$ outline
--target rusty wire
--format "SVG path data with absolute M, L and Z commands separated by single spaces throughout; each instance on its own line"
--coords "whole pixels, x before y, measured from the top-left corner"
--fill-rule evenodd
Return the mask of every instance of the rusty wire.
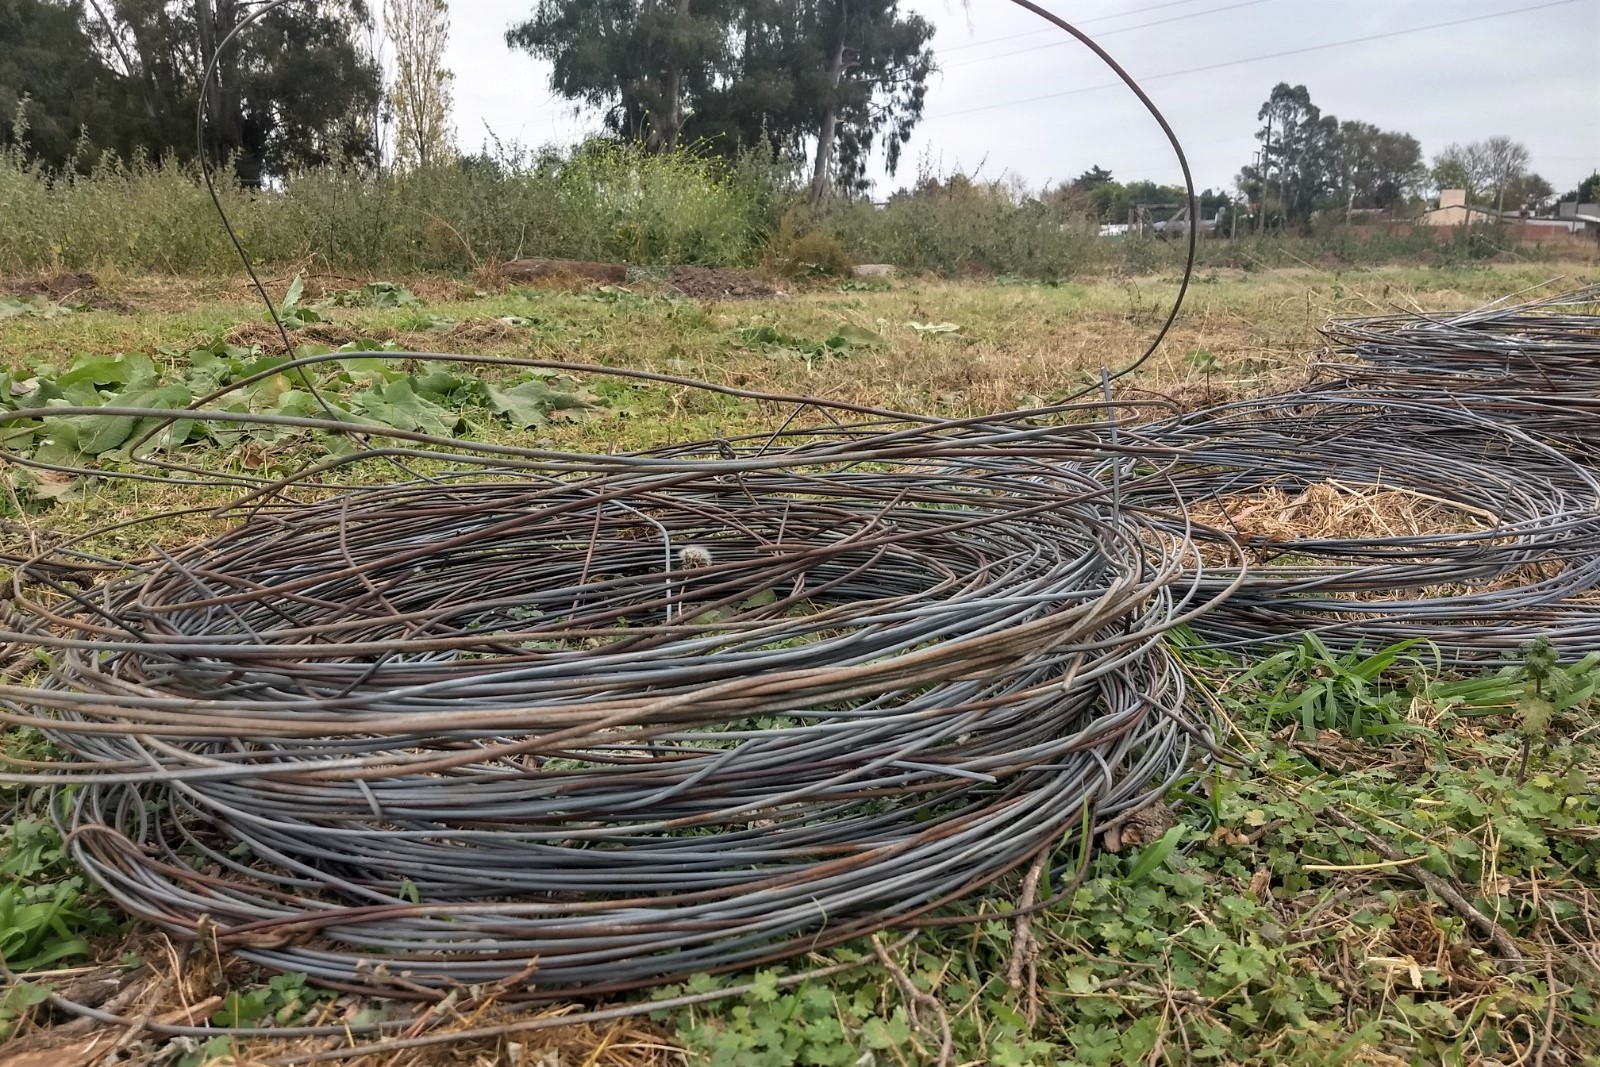
M 1256 647 L 1318 629 L 1340 648 L 1421 635 L 1465 659 L 1559 624 L 1564 649 L 1595 641 L 1594 610 L 1575 602 L 1597 584 L 1596 483 L 1591 471 L 1542 439 L 1536 417 L 1560 416 L 1546 389 L 1492 403 L 1458 381 L 1559 379 L 1593 393 L 1587 323 L 1545 310 L 1521 313 L 1519 341 L 1471 316 L 1336 323 L 1335 336 L 1386 380 L 1205 412 L 1132 431 L 1108 421 L 1065 429 L 1081 404 L 950 421 L 598 367 L 537 362 L 570 373 L 632 376 L 794 407 L 790 423 L 766 437 L 680 445 L 650 453 L 590 456 L 222 409 L 214 395 L 181 413 L 115 408 L 15 411 L 7 420 L 97 415 L 267 423 L 343 437 L 351 447 L 283 480 L 218 475 L 150 454 L 139 472 L 92 472 L 239 490 L 226 533 L 183 550 L 107 560 L 90 534 L 20 561 L 1 638 L 49 653 L 43 681 L 0 685 L 0 722 L 43 730 L 69 757 L 0 777 L 49 784 L 72 854 L 124 909 L 182 938 L 207 940 L 255 962 L 358 991 L 425 997 L 498 982 L 512 998 L 594 995 L 782 958 L 926 915 L 1161 796 L 1214 741 L 1185 705 L 1183 677 L 1162 637 L 1183 624 L 1227 647 Z M 1233 529 L 1195 527 L 1189 507 L 1240 490 L 1330 478 L 1393 485 L 1399 482 L 1493 521 L 1461 535 L 1295 540 L 1270 547 L 1293 560 L 1246 568 Z M 352 489 L 379 462 L 426 477 Z M 80 590 L 61 576 L 79 562 L 115 576 Z M 1499 584 L 1464 602 L 1432 594 L 1439 584 Z M 493 366 L 536 362 L 427 353 L 391 354 Z M 1506 574 L 1548 564 L 1555 574 L 1507 587 Z M 273 370 L 308 376 L 317 355 Z
M 906 920 L 981 888 L 1085 824 L 1097 829 L 1162 794 L 1212 740 L 1184 707 L 1183 680 L 1161 638 L 1227 593 L 1201 587 L 1186 539 L 1132 519 L 1098 469 L 1109 463 L 1168 462 L 1165 450 L 1135 443 L 1119 453 L 1096 432 L 1001 423 L 885 428 L 775 447 L 713 446 L 709 454 L 590 458 L 598 474 L 469 473 L 342 493 L 313 504 L 278 495 L 250 503 L 248 518 L 213 540 L 130 564 L 121 577 L 70 597 L 14 577 L 14 605 L 28 624 L 0 636 L 52 652 L 45 685 L 0 687 L 6 723 L 43 729 L 72 760 L 38 772 L 75 785 L 59 812 L 74 855 L 127 911 L 183 937 L 209 936 L 245 958 L 333 985 L 402 996 L 530 976 L 526 996 L 600 993 L 770 960 Z

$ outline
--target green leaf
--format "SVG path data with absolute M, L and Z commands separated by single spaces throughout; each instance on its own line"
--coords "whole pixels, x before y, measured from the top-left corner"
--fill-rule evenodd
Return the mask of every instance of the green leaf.
M 379 383 L 395 381 L 406 376 L 405 371 L 396 360 L 370 356 L 358 357 L 340 360 L 340 367 L 350 381 Z M 373 348 L 359 349 L 363 351 L 381 351 L 381 342 L 372 342 Z
M 286 316 L 292 315 L 296 311 L 304 293 L 304 278 L 298 273 L 292 281 L 280 306 L 280 314 Z
M 1160 839 L 1144 847 L 1139 853 L 1136 860 L 1124 880 L 1129 885 L 1136 884 L 1150 875 L 1168 858 L 1188 831 L 1188 827 L 1180 823 L 1167 830 Z
M 370 418 L 397 429 L 422 432 L 437 436 L 450 436 L 462 420 L 460 415 L 418 396 L 407 377 L 383 384 L 372 387 L 356 395 L 353 402 L 354 407 Z
M 60 422 L 71 427 L 78 451 L 85 455 L 94 456 L 110 451 L 127 441 L 137 425 L 137 420 L 130 416 L 83 415 L 62 418 Z
M 546 425 L 551 415 L 560 412 L 572 412 L 590 407 L 589 402 L 573 393 L 553 389 L 543 381 L 533 379 L 507 389 L 485 386 L 491 408 L 497 413 L 509 419 L 513 426 L 526 429 Z
M 75 360 L 68 369 L 55 378 L 56 385 L 63 388 L 81 382 L 97 385 L 127 385 L 155 381 L 156 373 L 154 364 L 150 357 L 140 353 L 105 356 L 82 356 Z
M 349 417 L 349 412 L 327 398 L 320 402 L 308 390 L 290 389 L 279 396 L 271 409 L 272 414 L 302 418 L 326 419 L 330 417 L 323 405 L 325 403 L 333 410 L 334 416 L 342 419 Z
M 187 407 L 194 398 L 186 384 L 173 382 L 159 386 L 153 386 L 134 391 L 119 399 L 119 403 L 129 406 L 174 410 Z M 186 442 L 192 434 L 196 424 L 193 419 L 178 419 L 167 424 L 139 447 L 145 450 L 177 447 Z M 129 440 L 139 441 L 166 421 L 154 416 L 139 421 Z
M 436 402 L 459 404 L 475 397 L 481 392 L 479 380 L 458 374 L 445 364 L 424 364 L 422 373 L 413 376 L 413 386 L 418 394 Z
M 357 288 L 335 294 L 326 302 L 336 306 L 353 307 L 396 307 L 423 302 L 413 292 L 403 285 L 390 281 L 375 281 Z
M 827 348 L 834 351 L 841 351 L 857 348 L 874 348 L 884 345 L 887 341 L 879 334 L 866 328 L 850 324 L 840 324 L 825 343 Z
M 1519 722 L 1518 729 L 1522 737 L 1533 740 L 1538 740 L 1544 737 L 1556 708 L 1553 701 L 1530 691 L 1523 696 L 1518 705 Z
M 776 971 L 768 969 L 757 972 L 751 981 L 750 998 L 761 1003 L 770 1003 L 776 1000 L 778 996 L 778 975 Z
M 270 989 L 260 988 L 241 994 L 236 991 L 230 992 L 225 998 L 222 1006 L 212 1017 L 212 1023 L 221 1026 L 249 1026 L 263 1019 L 269 1012 Z
M 51 986 L 22 981 L 7 988 L 3 996 L 4 1010 L 25 1009 L 48 1001 L 51 991 Z
M 395 342 L 373 338 L 359 338 L 340 345 L 336 351 L 341 352 L 375 352 L 398 351 L 399 347 Z M 405 373 L 396 367 L 395 375 Z
M 293 389 L 293 384 L 288 374 L 279 373 L 260 380 L 240 390 L 236 395 L 242 398 L 252 412 L 274 408 L 280 397 Z
M 753 595 L 742 602 L 739 609 L 747 611 L 773 604 L 779 599 L 776 590 L 768 588 Z

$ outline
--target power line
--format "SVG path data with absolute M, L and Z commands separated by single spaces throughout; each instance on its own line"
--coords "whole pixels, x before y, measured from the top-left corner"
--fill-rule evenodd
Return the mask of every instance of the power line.
M 1098 39 L 1118 34 L 1160 26 L 1270 2 L 1272 0 L 1244 0 L 1224 6 L 1110 30 L 1096 35 Z M 1047 43 L 997 54 L 973 58 L 948 65 L 945 69 L 956 68 L 1058 47 L 1076 42 L 1068 41 L 1052 41 Z
M 1309 53 L 1506 17 L 1573 4 L 1580 0 L 1549 0 L 1545 2 L 1502 12 L 1463 18 L 1400 30 L 1272 53 L 1142 77 L 1141 81 L 1146 82 L 1227 68 L 1262 61 Z M 933 121 L 1054 99 L 1117 87 L 1121 83 L 1102 83 L 1096 85 L 985 105 L 927 116 L 923 121 Z
M 1169 0 L 1167 2 L 1077 21 L 1073 24 L 1081 26 L 1128 17 L 1153 11 L 1199 2 L 1199 0 Z M 939 48 L 939 52 L 943 54 L 1028 37 L 1035 37 L 1052 33 L 1051 29 L 1025 31 L 1008 35 Z

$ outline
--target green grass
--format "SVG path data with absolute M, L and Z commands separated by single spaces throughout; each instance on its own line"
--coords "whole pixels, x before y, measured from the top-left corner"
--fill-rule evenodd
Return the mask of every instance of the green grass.
M 790 253 L 809 246 L 828 261 L 889 262 L 910 272 L 1061 280 L 1086 273 L 1146 274 L 1174 269 L 1183 259 L 1182 243 L 1146 238 L 1098 240 L 1094 222 L 1074 213 L 1062 201 L 1042 201 L 994 183 L 897 196 L 882 208 L 863 202 L 834 204 L 819 212 L 806 211 L 790 170 L 751 155 L 729 163 L 684 152 L 653 156 L 635 148 L 594 144 L 525 158 L 475 159 L 408 172 L 367 175 L 329 168 L 294 175 L 280 188 L 253 190 L 222 180 L 219 196 L 254 262 L 272 268 L 310 264 L 320 269 L 388 273 L 469 269 L 520 256 L 610 260 L 641 266 L 785 264 L 806 273 L 805 258 Z M 104 162 L 87 174 L 51 174 L 31 166 L 15 148 L 0 153 L 0 275 L 60 268 L 170 273 L 231 272 L 237 260 L 196 171 L 172 163 Z M 1319 235 L 1201 242 L 1203 268 L 1265 270 L 1305 263 L 1372 264 L 1398 261 L 1451 266 L 1548 258 L 1539 248 L 1514 248 L 1496 232 L 1352 236 L 1335 227 Z
M 1107 1064 L 1600 1063 L 1600 964 L 1592 931 L 1600 920 L 1600 725 L 1594 661 L 1557 667 L 1538 649 L 1504 670 L 1466 678 L 1441 674 L 1423 645 L 1337 656 L 1311 641 L 1247 663 L 1188 649 L 1178 644 L 1201 711 L 1221 722 L 1230 757 L 1172 792 L 1176 826 L 1088 853 L 1064 847 L 1035 895 L 1066 898 L 1026 923 L 1008 913 L 1024 892 L 1020 876 L 984 902 L 984 922 L 880 937 L 888 965 L 863 941 L 752 975 L 692 979 L 681 992 L 740 988 L 737 997 L 658 1013 L 618 1039 L 603 1028 L 553 1038 L 565 1062 L 759 1065 L 934 1063 L 947 1025 L 956 1062 L 1007 1065 Z M 481 291 L 454 277 L 404 278 L 414 301 L 354 279 L 312 279 L 301 304 L 338 337 L 655 369 L 763 389 L 829 395 L 922 411 L 968 414 L 1057 395 L 1137 353 L 1172 293 L 1171 276 L 1086 280 L 1062 286 L 906 283 L 870 288 L 830 283 L 783 300 L 704 305 L 638 292 Z M 1181 398 L 1201 389 L 1260 392 L 1302 379 L 1325 317 L 1401 306 L 1459 308 L 1586 268 L 1536 264 L 1434 268 L 1225 270 L 1200 284 L 1169 348 L 1130 384 Z M 262 314 L 232 276 L 198 280 L 107 274 L 106 289 L 132 309 L 127 313 L 36 307 L 0 318 L 0 369 L 17 381 L 84 376 L 105 400 L 137 386 L 130 369 L 194 391 L 212 361 L 270 356 Z M 0 1033 L 46 1019 L 37 991 L 70 981 L 64 967 L 124 968 L 129 950 L 158 957 L 65 860 L 39 795 L 11 789 L 0 849 L 0 951 L 35 977 L 0 1000 Z M 369 413 L 394 381 L 487 437 L 589 449 L 631 448 L 772 426 L 788 409 L 580 374 L 569 387 L 592 399 L 573 419 L 551 409 L 525 420 L 498 410 L 482 384 L 423 382 L 428 367 L 322 376 L 330 396 Z M 61 532 L 194 501 L 185 490 L 99 481 L 44 495 L 8 470 L 31 522 Z M 297 978 L 189 961 L 222 1021 L 297 1022 L 328 1010 L 328 999 Z M 197 436 L 192 457 L 203 464 L 286 468 L 316 442 L 259 440 L 253 450 Z M 13 756 L 46 756 L 37 735 L 11 733 L 2 742 Z M 230 353 L 221 339 L 243 326 L 262 351 Z M 225 1040 L 182 1053 L 194 1065 L 231 1051 Z M 257 1042 L 237 1049 L 246 1060 L 284 1054 L 285 1046 Z M 826 979 L 804 980 L 806 969 L 859 963 Z M 551 380 L 508 372 L 495 389 Z M 1520 958 L 1508 959 L 1484 929 L 1498 929 Z M 172 536 L 195 536 L 209 527 L 199 518 Z M 416 1064 L 457 1062 L 441 1052 Z M 954 323 L 949 333 L 909 326 Z

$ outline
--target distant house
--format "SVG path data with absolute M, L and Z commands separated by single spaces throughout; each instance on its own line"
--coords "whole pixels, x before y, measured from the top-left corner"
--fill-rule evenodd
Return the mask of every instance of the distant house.
M 1583 229 L 1572 232 L 1600 232 L 1600 203 L 1581 203 L 1568 200 L 1557 205 L 1556 219 L 1577 224 Z
M 1419 225 L 1442 227 L 1497 223 L 1520 227 L 1522 240 L 1536 240 L 1546 236 L 1600 232 L 1600 205 L 1568 203 L 1560 204 L 1556 217 L 1534 217 L 1524 211 L 1501 211 L 1468 203 L 1466 191 L 1461 189 L 1445 189 L 1440 192 L 1440 206 L 1426 212 L 1417 220 Z
M 1418 221 L 1421 225 L 1436 226 L 1460 226 L 1476 223 L 1500 222 L 1501 214 L 1493 209 L 1482 207 L 1468 203 L 1466 189 L 1442 189 L 1439 207 L 1426 211 Z

